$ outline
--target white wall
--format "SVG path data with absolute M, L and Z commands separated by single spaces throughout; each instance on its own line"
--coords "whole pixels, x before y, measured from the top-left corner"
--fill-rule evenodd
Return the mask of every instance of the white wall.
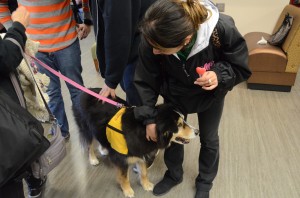
M 224 13 L 229 15 L 233 17 L 235 21 L 237 27 L 243 36 L 244 35 L 249 32 L 258 31 L 262 32 L 271 33 L 279 16 L 285 5 L 289 4 L 289 0 L 252 0 L 248 1 L 242 0 L 211 0 L 215 3 L 225 3 L 225 11 Z

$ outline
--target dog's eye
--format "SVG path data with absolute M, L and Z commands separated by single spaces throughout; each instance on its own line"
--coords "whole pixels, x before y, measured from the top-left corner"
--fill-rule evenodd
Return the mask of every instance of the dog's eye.
M 179 124 L 176 126 L 181 127 L 184 125 L 182 123 L 177 123 Z

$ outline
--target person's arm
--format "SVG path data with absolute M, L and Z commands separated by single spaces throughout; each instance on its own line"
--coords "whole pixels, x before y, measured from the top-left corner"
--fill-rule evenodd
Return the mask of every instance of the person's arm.
M 104 48 L 106 65 L 105 78 L 105 83 L 109 88 L 115 89 L 120 82 L 122 78 L 125 67 L 127 63 L 131 47 L 132 37 L 131 10 L 131 0 L 108 0 L 110 1 L 105 1 L 102 14 L 105 29 L 104 34 Z M 98 29 L 102 32 L 103 30 Z
M 91 26 L 92 24 L 92 18 L 89 6 L 89 0 L 82 0 L 83 17 L 84 19 L 83 23 L 86 25 Z
M 130 53 L 132 38 L 132 22 L 131 13 L 132 9 L 130 0 L 110 0 L 104 2 L 102 13 L 103 26 L 101 29 L 102 24 L 99 24 L 98 31 L 103 31 L 104 37 L 104 48 L 105 64 L 104 84 L 99 94 L 105 97 L 112 96 L 114 99 L 116 96 L 115 89 L 121 81 Z
M 140 96 L 143 105 L 135 108 L 134 113 L 136 119 L 142 121 L 146 126 L 146 138 L 150 141 L 157 141 L 155 118 L 157 114 L 157 110 L 155 108 L 157 101 L 162 82 L 162 72 L 158 55 L 154 55 L 152 47 L 146 42 L 144 38 L 142 38 L 139 49 L 139 62 L 137 66 L 135 71 L 134 82 L 137 90 Z
M 6 29 L 7 31 L 9 27 L 11 27 L 13 22 L 11 18 L 11 13 L 8 6 L 8 1 L 6 0 L 0 0 L 0 23 L 3 24 L 3 25 Z
M 89 6 L 89 0 L 84 0 L 82 1 L 83 17 L 84 17 L 83 24 L 77 24 L 77 28 L 78 36 L 80 40 L 86 38 L 89 34 L 91 30 L 92 23 L 92 19 Z
M 161 87 L 162 79 L 161 67 L 159 63 L 159 55 L 154 55 L 152 51 L 152 47 L 146 42 L 144 38 L 142 38 L 139 49 L 139 61 L 135 70 L 134 83 L 142 101 L 142 107 L 136 107 L 134 111 L 136 119 L 141 120 L 146 124 L 154 123 L 154 121 L 156 114 L 155 106 L 157 102 L 159 91 Z
M 29 14 L 27 10 L 23 7 L 21 6 L 12 14 L 12 18 L 13 22 L 12 27 L 8 28 L 8 30 L 3 40 L 1 38 L 0 51 L 0 61 L 1 65 L 0 69 L 0 73 L 8 73 L 14 70 L 20 63 L 22 59 L 23 58 L 18 46 L 5 38 L 12 38 L 16 40 L 21 46 L 23 48 L 24 48 L 27 38 L 25 33 L 25 29 L 27 26 L 29 22 Z
M 234 86 L 241 82 L 247 80 L 251 76 L 251 72 L 248 66 L 248 51 L 246 43 L 244 39 L 235 26 L 232 18 L 228 16 L 223 16 L 220 21 L 217 25 L 218 33 L 221 40 L 222 60 L 223 61 L 215 62 L 213 67 L 210 69 L 217 74 L 218 82 L 220 87 L 227 90 L 231 90 Z

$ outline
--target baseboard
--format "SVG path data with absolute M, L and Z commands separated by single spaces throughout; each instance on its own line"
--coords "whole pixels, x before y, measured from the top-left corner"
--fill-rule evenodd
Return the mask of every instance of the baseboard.
M 275 91 L 284 92 L 290 92 L 291 90 L 291 86 L 279 85 L 275 85 L 263 84 L 251 83 L 247 83 L 247 87 L 248 89 L 259 90 Z

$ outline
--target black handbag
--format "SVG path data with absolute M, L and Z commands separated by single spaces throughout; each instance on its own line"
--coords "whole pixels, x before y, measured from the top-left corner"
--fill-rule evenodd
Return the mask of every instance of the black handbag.
M 44 130 L 40 122 L 35 118 L 24 108 L 25 102 L 24 98 L 18 95 L 21 105 L 11 100 L 11 99 L 5 92 L 0 92 L 0 162 L 0 188 L 9 181 L 21 178 L 33 162 L 37 159 L 47 150 L 51 143 L 43 136 Z M 13 73 L 11 76 L 13 83 L 17 83 L 20 89 L 19 85 Z
M 268 40 L 268 42 L 270 45 L 281 46 L 288 34 L 292 26 L 293 21 L 293 17 L 288 14 L 290 13 L 287 13 L 281 25 L 277 31 L 272 35 L 271 36 Z

